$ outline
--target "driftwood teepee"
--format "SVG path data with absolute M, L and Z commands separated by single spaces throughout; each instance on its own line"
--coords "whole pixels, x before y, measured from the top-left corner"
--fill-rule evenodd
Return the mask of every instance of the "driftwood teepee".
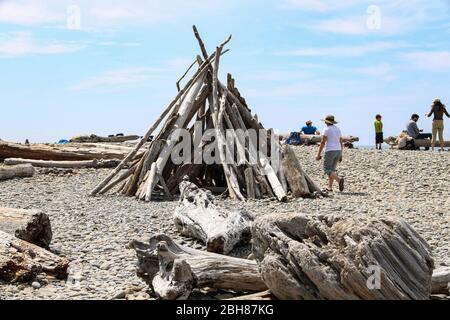
M 209 55 L 195 26 L 194 33 L 199 43 L 203 58 L 199 56 L 177 83 L 178 91 L 176 96 L 128 156 L 92 191 L 90 195 L 103 194 L 120 184 L 119 192 L 128 196 L 135 196 L 140 199 L 150 201 L 157 192 L 163 192 L 168 196 L 178 192 L 178 185 L 186 175 L 197 185 L 215 192 L 227 192 L 231 198 L 241 200 L 248 198 L 276 197 L 280 201 L 285 201 L 289 192 L 295 197 L 309 197 L 321 191 L 303 171 L 297 159 L 288 146 L 282 149 L 272 129 L 266 130 L 252 113 L 245 100 L 235 86 L 235 81 L 229 73 L 226 85 L 219 81 L 218 76 L 220 57 L 228 50 L 224 50 L 225 45 L 231 40 L 231 35 Z M 181 155 L 184 161 L 176 164 L 172 158 L 180 138 L 180 129 L 195 141 L 197 136 L 209 130 L 214 132 L 214 141 L 200 138 L 199 144 L 182 150 Z M 202 153 L 209 149 L 215 149 L 212 153 L 217 161 L 213 163 L 198 162 L 191 154 L 200 149 Z M 141 157 L 135 156 L 159 126 L 160 130 Z M 179 83 L 197 63 L 199 66 L 190 80 L 181 88 Z M 250 130 L 258 133 L 256 141 L 244 135 Z M 233 156 L 236 149 L 245 155 L 244 159 Z M 231 143 L 227 132 L 237 132 Z M 232 161 L 228 161 L 230 153 Z

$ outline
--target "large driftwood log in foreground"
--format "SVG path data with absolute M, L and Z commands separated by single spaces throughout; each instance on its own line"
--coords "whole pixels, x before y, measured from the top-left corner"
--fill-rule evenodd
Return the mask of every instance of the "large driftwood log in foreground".
M 135 240 L 129 246 L 135 250 L 138 257 L 137 274 L 149 284 L 160 298 L 168 300 L 181 299 L 187 299 L 193 288 L 202 288 L 207 287 L 221 289 L 229 289 L 239 292 L 259 292 L 267 289 L 266 285 L 261 280 L 256 262 L 252 260 L 242 259 L 196 250 L 178 245 L 169 237 L 161 234 L 153 237 L 144 242 Z
M 67 259 L 59 257 L 52 253 L 38 246 L 17 238 L 13 235 L 0 231 L 0 279 L 9 283 L 20 282 L 26 282 L 34 279 L 40 273 L 44 272 L 48 275 L 55 277 L 59 279 L 63 279 L 67 277 L 67 270 L 69 262 Z
M 429 299 L 433 266 L 430 247 L 406 222 L 397 219 L 359 220 L 351 218 L 341 219 L 336 216 L 314 216 L 295 213 L 287 214 L 283 213 L 264 216 L 255 221 L 252 228 L 253 242 L 253 252 L 259 264 L 262 278 L 274 295 L 280 299 L 419 299 Z M 378 286 L 377 280 L 378 270 L 380 277 Z
M 3 180 L 11 179 L 16 178 L 31 177 L 35 174 L 35 169 L 30 165 L 28 164 L 24 164 L 26 165 L 5 166 L 0 166 L 0 181 Z
M 74 169 L 89 168 L 113 168 L 117 166 L 120 162 L 120 160 L 111 159 L 107 160 L 101 160 L 93 159 L 95 160 L 73 161 L 59 161 L 39 160 L 27 159 L 13 158 L 9 158 L 4 160 L 4 164 L 7 165 L 30 164 L 34 167 L 51 168 L 70 168 Z
M 14 235 L 18 238 L 44 248 L 48 248 L 52 238 L 52 231 L 49 217 L 43 212 L 36 210 L 29 210 L 6 208 L 0 208 L 0 230 L 10 234 Z
M 116 143 L 129 141 L 136 140 L 140 139 L 140 136 L 136 135 L 119 136 L 103 137 L 93 134 L 89 135 L 73 137 L 70 141 L 71 142 L 84 143 L 92 143 L 103 142 Z
M 121 146 L 101 144 L 93 144 L 71 143 L 62 145 L 58 144 L 38 144 L 24 145 L 15 143 L 0 141 L 0 160 L 3 160 L 7 158 L 16 158 L 42 160 L 65 161 L 91 160 L 98 159 L 120 159 L 124 158 L 131 148 Z
M 251 231 L 250 229 L 253 218 L 250 214 L 244 211 L 231 211 L 215 206 L 211 192 L 200 189 L 194 184 L 185 180 L 180 183 L 180 189 L 181 195 L 180 200 L 180 204 L 176 209 L 174 215 L 174 222 L 179 232 L 183 235 L 199 239 L 205 243 L 208 251 L 223 254 L 227 254 L 233 249 L 235 245 L 246 243 L 251 239 Z
M 443 294 L 450 295 L 450 267 L 444 267 L 446 268 L 437 269 L 433 272 L 432 279 L 432 283 L 431 290 L 432 294 Z

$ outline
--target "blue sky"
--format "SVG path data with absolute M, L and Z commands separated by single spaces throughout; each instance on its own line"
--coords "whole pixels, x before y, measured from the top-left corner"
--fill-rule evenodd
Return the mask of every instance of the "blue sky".
M 336 116 L 344 133 L 361 136 L 362 144 L 371 144 L 373 139 L 373 118 L 376 113 L 384 114 L 385 134 L 396 135 L 401 131 L 412 113 L 426 114 L 433 98 L 439 97 L 450 106 L 450 0 L 382 0 L 378 1 L 354 0 L 329 1 L 299 0 L 260 1 L 179 0 L 167 1 L 70 0 L 0 0 L 0 100 L 2 123 L 0 127 L 0 139 L 14 141 L 51 142 L 81 134 L 143 133 L 176 94 L 175 82 L 200 51 L 190 26 L 196 24 L 210 52 L 229 34 L 233 34 L 229 52 L 222 57 L 221 76 L 225 81 L 227 71 L 232 73 L 240 90 L 266 127 L 272 127 L 284 132 L 296 130 L 309 118 L 320 126 L 319 120 L 329 113 Z M 429 131 L 432 123 L 422 116 L 420 126 Z

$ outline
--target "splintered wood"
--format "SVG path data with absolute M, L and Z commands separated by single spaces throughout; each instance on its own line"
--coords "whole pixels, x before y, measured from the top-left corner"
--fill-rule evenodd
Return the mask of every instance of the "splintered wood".
M 145 241 L 135 240 L 130 243 L 130 248 L 134 249 L 138 258 L 137 273 L 154 291 L 159 298 L 166 300 L 187 299 L 194 288 L 206 288 L 228 289 L 238 292 L 259 292 L 268 289 L 259 275 L 257 263 L 253 260 L 241 259 L 202 251 L 178 245 L 169 237 L 163 234 L 159 234 Z
M 200 188 L 218 191 L 225 190 L 230 198 L 238 200 L 273 197 L 285 202 L 289 194 L 295 197 L 311 197 L 321 193 L 297 162 L 291 164 L 292 158 L 288 150 L 283 150 L 273 130 L 266 130 L 251 110 L 235 84 L 235 79 L 229 74 L 225 85 L 219 80 L 218 75 L 221 56 L 226 52 L 225 47 L 231 40 L 231 36 L 218 46 L 212 54 L 208 53 L 198 31 L 194 26 L 194 33 L 202 52 L 177 83 L 178 93 L 136 146 L 108 176 L 91 191 L 91 195 L 103 194 L 119 185 L 117 192 L 146 201 L 168 197 L 178 192 L 178 186 L 185 175 Z M 136 154 L 154 131 L 160 130 L 141 157 L 133 162 Z M 195 64 L 199 65 L 192 77 L 182 88 L 180 84 Z M 294 181 L 300 177 L 301 182 Z
M 434 264 L 429 245 L 414 229 L 403 220 L 391 218 L 376 220 L 365 218 L 346 218 L 330 215 L 317 216 L 296 213 L 288 214 L 284 213 L 262 216 L 252 225 L 253 245 L 253 253 L 259 265 L 262 278 L 272 293 L 279 299 L 302 299 L 311 300 L 322 299 L 341 300 L 348 299 L 379 300 L 383 299 L 394 300 L 420 300 L 429 299 L 432 287 L 438 292 L 446 287 L 445 271 L 437 274 L 433 283 L 432 276 Z

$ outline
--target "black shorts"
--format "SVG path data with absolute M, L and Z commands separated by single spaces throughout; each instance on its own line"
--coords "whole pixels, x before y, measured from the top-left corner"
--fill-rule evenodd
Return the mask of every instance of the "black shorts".
M 376 133 L 376 142 L 377 144 L 381 144 L 385 142 L 384 141 L 383 133 Z

